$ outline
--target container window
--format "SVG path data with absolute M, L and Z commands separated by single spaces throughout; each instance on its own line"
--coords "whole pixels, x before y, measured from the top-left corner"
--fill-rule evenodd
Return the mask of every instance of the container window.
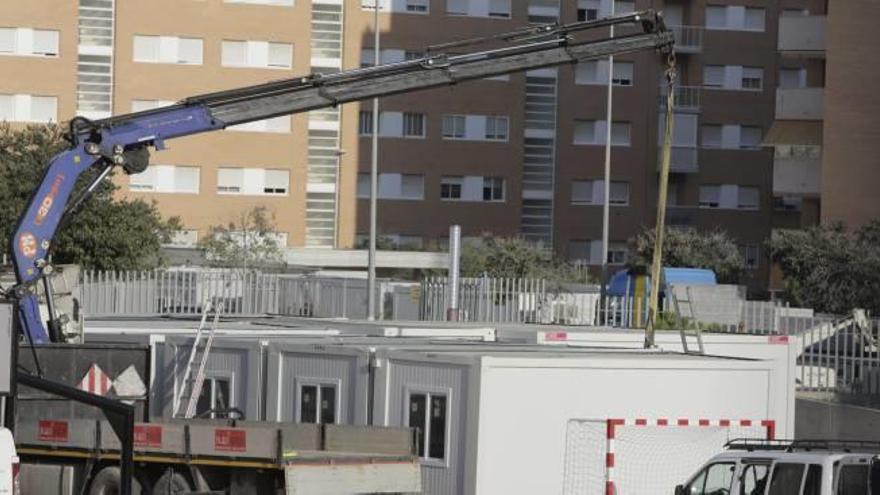
M 805 464 L 785 463 L 778 463 L 774 468 L 769 488 L 768 495 L 799 495 L 805 468 Z M 860 493 L 865 493 L 864 490 Z
M 305 423 L 317 423 L 317 400 L 318 387 L 313 385 L 305 385 L 301 387 L 300 394 L 300 422 Z
M 210 418 L 222 417 L 233 405 L 231 399 L 231 386 L 229 378 L 206 378 L 203 384 L 196 406 L 196 416 Z
M 337 386 L 330 384 L 305 384 L 300 386 L 299 401 L 299 422 L 306 423 L 333 424 L 337 423 Z
M 409 417 L 408 426 L 415 429 L 418 442 L 418 452 L 421 457 L 426 457 L 426 414 L 427 394 L 411 394 L 409 402 Z
M 431 399 L 430 424 L 429 430 L 430 434 L 428 454 L 427 458 L 438 459 L 445 459 L 445 453 L 446 428 L 447 412 L 447 398 L 444 396 L 434 395 Z
M 445 461 L 447 448 L 446 444 L 448 412 L 448 398 L 446 394 L 430 393 L 411 393 L 409 397 L 408 422 L 407 426 L 416 430 L 419 457 L 429 460 Z
M 321 414 L 320 416 L 322 424 L 336 424 L 336 386 L 320 386 L 320 408 Z

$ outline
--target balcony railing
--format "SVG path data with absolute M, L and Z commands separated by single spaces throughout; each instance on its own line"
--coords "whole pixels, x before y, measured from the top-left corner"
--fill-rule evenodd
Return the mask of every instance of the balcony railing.
M 826 29 L 826 16 L 784 16 L 779 18 L 778 50 L 782 52 L 789 52 L 813 54 L 817 56 L 823 56 L 826 49 L 825 33 Z
M 676 111 L 695 112 L 699 112 L 701 105 L 702 86 L 683 86 L 677 85 L 675 88 L 675 101 L 674 106 Z M 661 108 L 665 108 L 667 100 L 668 86 L 664 84 L 660 88 L 660 92 L 659 103 Z
M 671 151 L 670 168 L 670 173 L 696 173 L 699 171 L 698 160 L 698 152 L 696 148 L 690 147 L 683 147 L 673 146 Z M 662 164 L 662 147 L 658 149 L 658 172 Z
M 773 191 L 775 195 L 798 196 L 815 196 L 820 193 L 821 185 L 821 152 L 818 146 L 778 146 L 774 157 L 773 178 Z
M 778 88 L 776 98 L 776 108 L 775 115 L 777 120 L 822 120 L 824 116 L 824 88 Z
M 697 53 L 702 52 L 704 27 L 700 26 L 673 25 L 668 28 L 673 32 L 675 40 L 675 50 L 679 53 Z

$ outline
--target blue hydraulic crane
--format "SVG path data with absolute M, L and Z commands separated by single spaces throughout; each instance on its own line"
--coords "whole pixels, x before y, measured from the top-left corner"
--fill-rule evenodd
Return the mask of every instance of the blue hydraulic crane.
M 70 148 L 52 159 L 38 188 L 9 240 L 17 283 L 6 293 L 18 301 L 18 317 L 23 332 L 35 344 L 64 341 L 61 325 L 55 314 L 51 284 L 48 277 L 52 270 L 48 257 L 56 230 L 67 221 L 115 167 L 120 167 L 128 174 L 142 173 L 149 165 L 149 147 L 162 150 L 167 140 L 222 129 L 229 126 L 351 102 L 517 72 L 645 50 L 671 51 L 674 41 L 659 15 L 651 10 L 587 22 L 533 26 L 508 33 L 430 47 L 425 57 L 415 60 L 328 74 L 316 74 L 188 98 L 172 106 L 93 121 L 80 117 L 70 120 L 68 136 Z M 631 25 L 637 27 L 629 34 L 613 38 L 577 39 L 581 32 L 614 25 Z M 78 198 L 70 201 L 78 176 L 92 168 L 99 170 L 97 177 Z M 452 48 L 489 42 L 492 48 L 459 55 L 448 55 L 443 52 Z M 40 315 L 38 287 L 42 280 L 49 317 L 45 325 Z

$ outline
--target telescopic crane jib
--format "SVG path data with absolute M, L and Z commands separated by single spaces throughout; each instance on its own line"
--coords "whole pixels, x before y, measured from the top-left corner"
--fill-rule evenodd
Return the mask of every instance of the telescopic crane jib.
M 76 116 L 69 125 L 70 148 L 52 159 L 38 188 L 20 219 L 10 240 L 17 283 L 6 293 L 18 301 L 18 317 L 23 331 L 33 343 L 63 342 L 63 332 L 54 311 L 51 286 L 47 277 L 52 270 L 48 257 L 56 230 L 75 213 L 95 188 L 117 165 L 129 174 L 142 173 L 149 165 L 149 148 L 163 149 L 167 140 L 194 134 L 220 130 L 229 126 L 351 102 L 458 83 L 512 73 L 647 50 L 670 53 L 675 40 L 659 15 L 651 10 L 592 21 L 534 26 L 507 33 L 431 47 L 425 57 L 414 60 L 329 74 L 316 74 L 192 97 L 167 107 L 94 121 Z M 619 25 L 636 27 L 628 35 L 583 41 L 578 36 L 589 31 Z M 100 173 L 80 197 L 69 201 L 78 177 L 93 166 Z M 37 286 L 42 279 L 50 318 L 45 326 L 40 316 Z M 458 55 L 445 53 L 451 48 L 489 43 L 492 48 Z

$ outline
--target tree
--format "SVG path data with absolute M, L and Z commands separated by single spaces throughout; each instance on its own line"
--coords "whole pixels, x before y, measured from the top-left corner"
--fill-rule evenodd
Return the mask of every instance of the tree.
M 880 218 L 853 232 L 848 232 L 843 224 L 817 226 L 802 230 L 782 230 L 774 232 L 770 242 L 771 258 L 780 268 L 784 276 L 786 293 L 791 303 L 804 307 L 809 307 L 821 312 L 844 314 L 855 308 L 864 308 L 876 312 L 880 311 Z
M 282 251 L 274 231 L 274 218 L 266 207 L 260 206 L 240 213 L 234 221 L 230 221 L 225 225 L 215 225 L 210 228 L 207 236 L 200 241 L 200 247 L 204 249 L 208 261 L 212 266 L 241 269 L 245 271 L 276 266 L 283 263 Z
M 96 189 L 94 193 L 66 227 L 61 228 L 55 236 L 50 253 L 55 263 L 76 263 L 90 269 L 115 270 L 147 269 L 159 266 L 163 261 L 160 252 L 161 245 L 168 242 L 174 231 L 181 229 L 178 218 L 163 219 L 154 203 L 115 197 L 114 192 L 119 188 L 110 180 L 105 180 Z M 14 128 L 6 123 L 0 123 L 0 233 L 5 251 L 17 222 L 32 195 L 39 185 L 50 159 L 68 146 L 62 139 L 63 127 L 56 125 L 32 125 L 22 128 Z M 80 175 L 72 198 L 76 198 L 97 175 L 97 170 L 91 169 Z
M 568 283 L 588 283 L 586 272 L 578 269 L 566 261 L 556 258 L 551 251 L 518 237 L 504 238 L 485 236 L 478 241 L 463 242 L 460 267 L 461 275 L 465 277 L 478 277 L 483 276 L 505 278 L 542 278 L 553 284 Z
M 702 232 L 692 228 L 666 228 L 663 246 L 663 266 L 712 269 L 720 283 L 738 284 L 745 273 L 744 260 L 736 243 L 722 230 Z M 651 266 L 652 262 L 656 232 L 654 228 L 645 230 L 630 240 L 633 254 L 629 262 L 630 266 Z

